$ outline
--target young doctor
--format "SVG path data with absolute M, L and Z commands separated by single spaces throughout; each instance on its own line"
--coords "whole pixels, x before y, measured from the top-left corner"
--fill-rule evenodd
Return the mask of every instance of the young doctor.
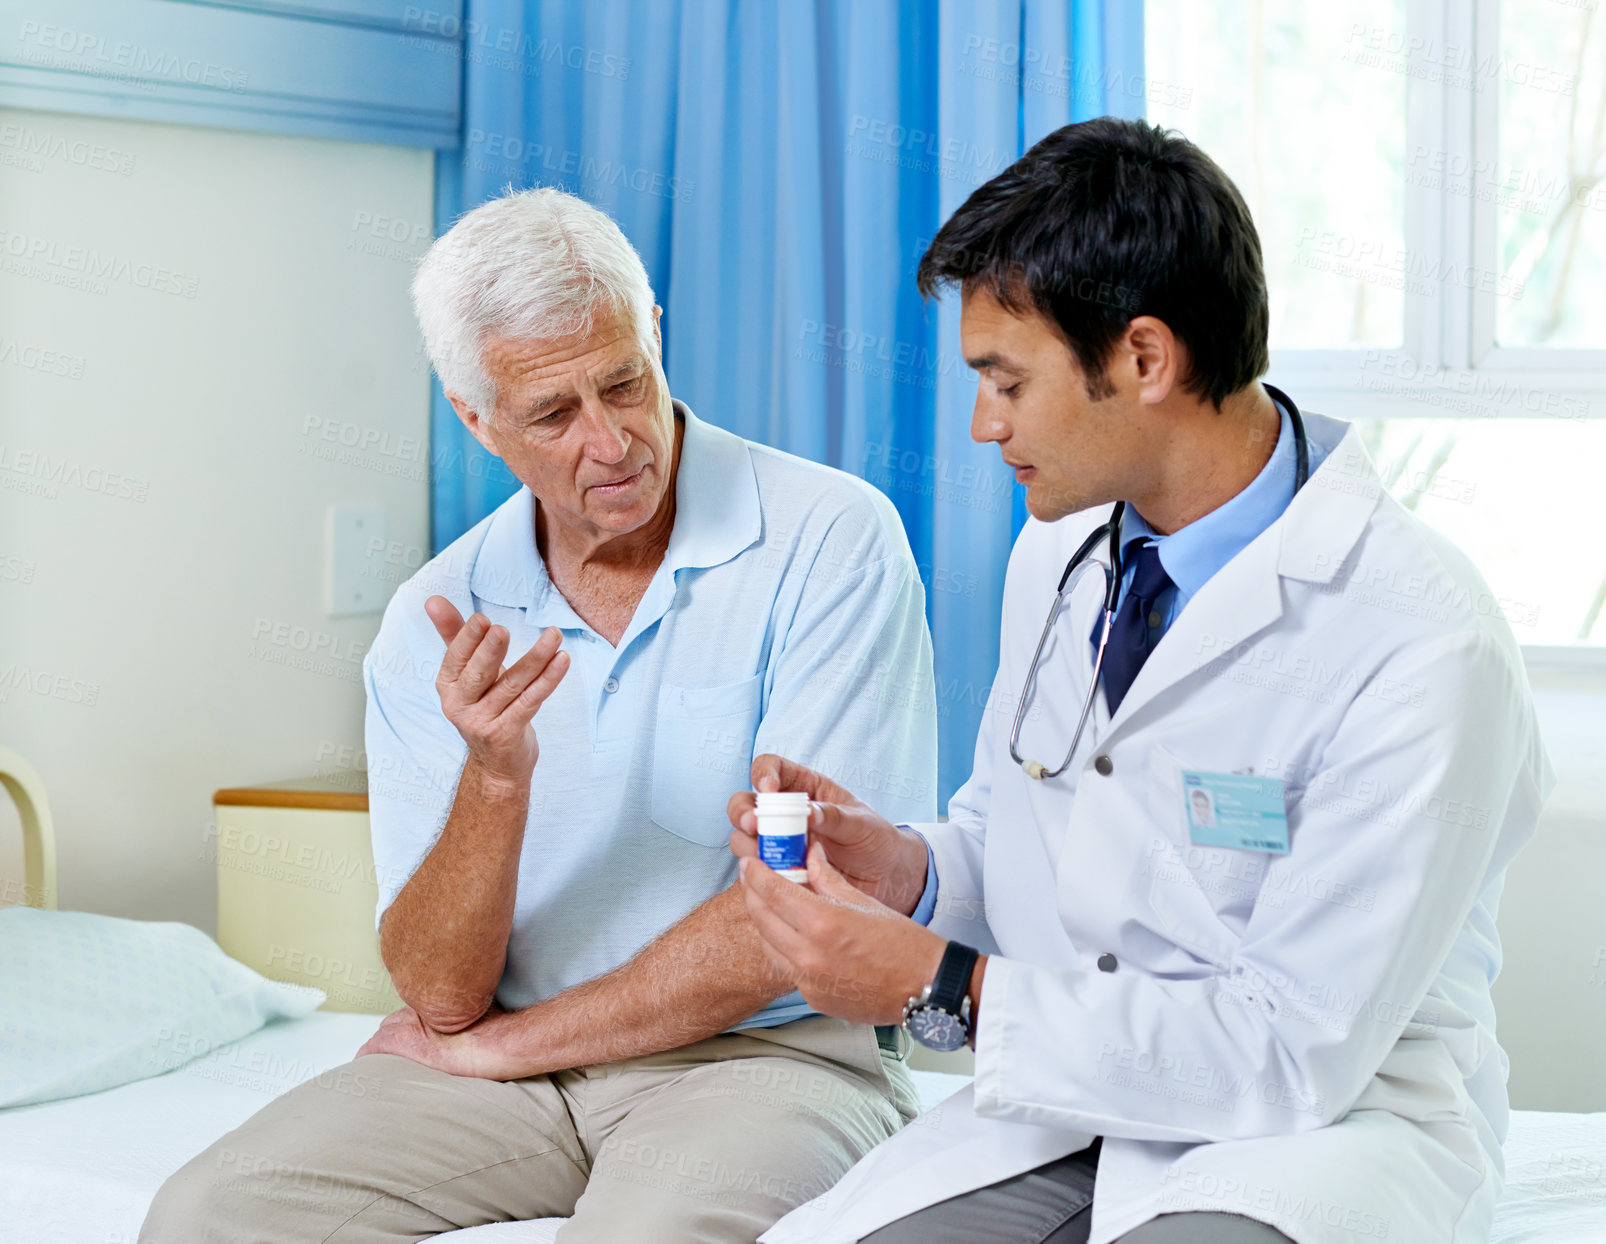
M 770 953 L 820 1011 L 871 1024 L 901 1019 L 916 1039 L 941 1050 L 974 1044 L 975 1083 L 871 1152 L 830 1193 L 790 1213 L 763 1241 L 1217 1244 L 1485 1241 L 1501 1182 L 1507 1062 L 1497 1042 L 1489 987 L 1501 964 L 1495 916 L 1505 866 L 1532 831 L 1553 777 L 1538 734 L 1520 651 L 1486 584 L 1464 555 L 1387 496 L 1354 428 L 1311 413 L 1266 384 L 1268 311 L 1259 240 L 1240 194 L 1193 144 L 1146 124 L 1105 118 L 1060 129 L 971 196 L 940 231 L 920 265 L 921 291 L 959 286 L 963 353 L 980 377 L 971 436 L 995 444 L 1026 488 L 1030 515 L 1006 571 L 997 687 L 977 740 L 974 771 L 941 824 L 895 827 L 834 783 L 776 756 L 754 762 L 755 787 L 806 790 L 814 800 L 808 886 L 787 883 L 755 858 L 751 793 L 730 804 L 748 909 Z

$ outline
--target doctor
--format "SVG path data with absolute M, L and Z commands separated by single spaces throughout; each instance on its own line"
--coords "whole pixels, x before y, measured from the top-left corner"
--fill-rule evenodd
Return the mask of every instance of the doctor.
M 939 232 L 919 269 L 921 291 L 959 286 L 963 353 L 980 377 L 971 431 L 1017 470 L 1032 517 L 1014 547 L 1004 587 L 997 688 L 978 736 L 973 773 L 940 824 L 896 828 L 834 783 L 776 756 L 754 762 L 755 787 L 808 790 L 814 801 L 808 887 L 787 883 L 755 859 L 750 793 L 730 808 L 748 908 L 769 953 L 820 1011 L 871 1024 L 899 1021 L 929 1046 L 975 1046 L 975 1083 L 872 1151 L 828 1194 L 792 1212 L 763 1241 L 1219 1244 L 1486 1241 L 1500 1182 L 1508 1100 L 1489 987 L 1501 964 L 1495 917 L 1505 866 L 1529 835 L 1552 783 L 1517 645 L 1488 588 L 1466 557 L 1387 495 L 1353 427 L 1309 413 L 1266 384 L 1268 312 L 1259 241 L 1241 196 L 1219 168 L 1192 143 L 1143 123 L 1105 118 L 1060 129 L 971 196 Z M 1059 584 L 1074 554 L 1094 568 Z

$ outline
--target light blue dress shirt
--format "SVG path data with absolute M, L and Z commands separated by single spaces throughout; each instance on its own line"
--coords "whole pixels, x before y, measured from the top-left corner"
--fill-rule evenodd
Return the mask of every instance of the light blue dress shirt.
M 1278 440 L 1267 463 L 1247 487 L 1219 507 L 1170 535 L 1158 535 L 1131 504 L 1123 510 L 1121 542 L 1125 563 L 1119 601 L 1124 599 L 1134 573 L 1133 559 L 1124 552 L 1132 540 L 1146 540 L 1157 545 L 1161 564 L 1174 585 L 1159 596 L 1150 618 L 1158 615 L 1158 623 L 1151 626 L 1156 642 L 1202 586 L 1282 515 L 1295 494 L 1296 450 L 1291 417 L 1279 401 L 1280 425 Z M 1326 451 L 1314 443 L 1308 443 L 1309 471 L 1315 472 Z
M 533 721 L 540 744 L 499 1005 L 519 1010 L 611 970 L 736 878 L 725 806 L 731 793 L 747 787 L 754 754 L 777 752 L 825 773 L 895 821 L 921 822 L 935 817 L 936 705 L 923 587 L 896 510 L 878 490 L 851 476 L 744 440 L 698 419 L 677 402 L 685 430 L 676 487 L 676 520 L 664 558 L 616 648 L 580 619 L 548 577 L 534 540 L 534 498 L 524 489 L 417 572 L 394 596 L 365 665 L 370 813 L 379 895 L 376 924 L 433 845 L 446 820 L 467 748 L 442 712 L 433 683 L 445 648 L 422 609 L 429 594 L 446 595 L 465 617 L 476 610 L 511 631 L 510 654 L 522 654 L 548 625 L 560 627 L 573 665 Z M 791 993 L 740 1025 L 775 1025 L 812 1013 L 799 995 Z

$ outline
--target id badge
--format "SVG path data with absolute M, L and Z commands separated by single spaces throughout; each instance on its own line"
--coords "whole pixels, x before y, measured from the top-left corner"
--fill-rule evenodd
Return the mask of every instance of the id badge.
M 1284 854 L 1290 850 L 1283 783 L 1273 778 L 1183 770 L 1182 775 L 1183 811 L 1192 844 Z

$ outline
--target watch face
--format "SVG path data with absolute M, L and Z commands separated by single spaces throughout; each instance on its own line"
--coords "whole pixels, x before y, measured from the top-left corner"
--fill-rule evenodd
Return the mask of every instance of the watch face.
M 911 1009 L 906 1026 L 912 1037 L 923 1045 L 939 1052 L 955 1051 L 965 1045 L 968 1034 L 961 1020 L 949 1012 L 933 1006 L 927 1005 Z

